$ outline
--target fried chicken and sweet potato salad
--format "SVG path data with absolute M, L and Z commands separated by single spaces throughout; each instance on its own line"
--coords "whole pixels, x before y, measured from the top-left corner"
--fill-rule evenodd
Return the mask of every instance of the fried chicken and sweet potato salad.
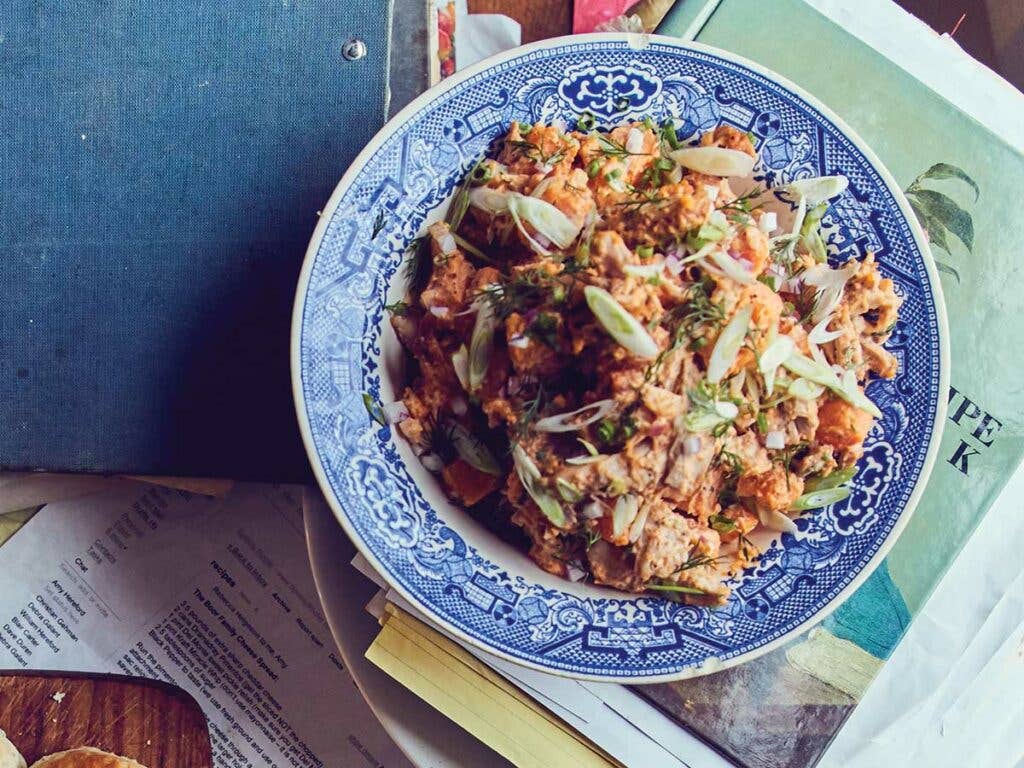
M 414 244 L 407 269 L 411 284 L 407 300 L 389 306 L 395 331 L 412 359 L 412 374 L 401 400 L 382 408 L 456 502 L 476 510 L 498 508 L 527 534 L 531 559 L 553 574 L 635 592 L 649 590 L 690 603 L 719 604 L 729 596 L 725 581 L 759 554 L 748 536 L 759 525 L 782 531 L 796 530 L 791 515 L 845 498 L 869 428 L 880 413 L 862 390 L 868 376 L 894 377 L 897 361 L 884 347 L 901 305 L 891 280 L 881 277 L 872 254 L 835 268 L 828 264 L 818 225 L 830 199 L 846 188 L 843 176 L 801 180 L 786 190 L 796 207 L 793 225 L 779 233 L 776 215 L 761 208 L 770 194 L 759 188 L 737 195 L 729 181 L 750 176 L 757 155 L 749 135 L 725 125 L 682 147 L 670 124 L 636 123 L 599 133 L 586 115 L 575 126 L 512 123 L 497 158 L 480 160 L 458 191 L 445 219 Z

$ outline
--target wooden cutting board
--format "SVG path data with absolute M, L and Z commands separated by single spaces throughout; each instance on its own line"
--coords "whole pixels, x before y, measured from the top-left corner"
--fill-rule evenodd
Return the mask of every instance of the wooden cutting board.
M 212 768 L 211 746 L 206 718 L 195 700 L 181 689 L 161 682 L 123 676 L 64 673 L 42 673 L 0 672 L 0 727 L 30 764 L 44 755 L 78 746 L 91 746 L 133 758 L 149 768 Z

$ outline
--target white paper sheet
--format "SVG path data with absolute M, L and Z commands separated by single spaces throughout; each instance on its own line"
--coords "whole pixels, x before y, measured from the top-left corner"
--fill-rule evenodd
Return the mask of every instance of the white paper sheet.
M 304 547 L 299 489 L 273 486 L 241 486 L 221 501 L 143 484 L 119 482 L 102 494 L 47 505 L 0 550 L 0 667 L 137 674 L 175 682 L 198 699 L 209 719 L 216 765 L 224 768 L 341 766 L 406 767 L 410 764 L 380 727 L 337 656 L 317 599 Z

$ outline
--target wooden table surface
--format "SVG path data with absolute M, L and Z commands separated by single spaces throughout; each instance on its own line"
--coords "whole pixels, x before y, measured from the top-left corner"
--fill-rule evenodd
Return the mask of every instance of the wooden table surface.
M 179 689 L 160 682 L 108 675 L 77 675 L 57 673 L 0 673 L 0 727 L 30 764 L 47 754 L 81 746 L 90 746 L 130 757 L 151 768 L 212 768 L 211 746 L 206 718 L 196 701 Z
M 522 25 L 522 43 L 527 43 L 542 39 L 568 34 L 572 32 L 572 0 L 468 0 L 469 13 L 499 13 L 511 17 Z

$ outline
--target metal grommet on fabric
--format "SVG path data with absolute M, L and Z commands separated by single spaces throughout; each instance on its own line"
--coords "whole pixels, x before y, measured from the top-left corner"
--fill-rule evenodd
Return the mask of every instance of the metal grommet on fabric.
M 367 48 L 365 43 L 361 39 L 353 38 L 344 44 L 342 51 L 343 57 L 348 61 L 354 61 L 363 58 L 367 53 Z

